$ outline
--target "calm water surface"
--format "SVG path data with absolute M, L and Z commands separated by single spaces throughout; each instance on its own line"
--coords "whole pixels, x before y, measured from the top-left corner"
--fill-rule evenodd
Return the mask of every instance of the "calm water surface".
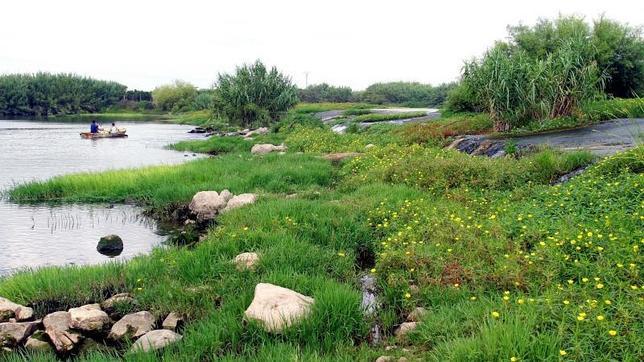
M 121 122 L 117 125 L 128 129 L 129 138 L 89 140 L 81 139 L 78 133 L 88 128 L 86 124 L 25 121 L 12 121 L 0 120 L 0 192 L 5 191 L 13 185 L 33 180 L 43 180 L 56 175 L 79 172 L 142 166 L 146 165 L 179 163 L 196 158 L 190 154 L 163 149 L 165 145 L 181 140 L 196 137 L 187 133 L 191 126 L 148 123 L 131 123 Z M 0 202 L 0 278 L 23 268 L 34 268 L 49 265 L 89 264 L 104 262 L 110 259 L 96 252 L 96 245 L 100 237 L 109 234 L 118 234 L 124 240 L 124 251 L 117 259 L 125 259 L 149 251 L 164 240 L 163 236 L 158 234 L 154 222 L 142 216 L 139 208 L 126 205 L 16 205 L 1 197 Z

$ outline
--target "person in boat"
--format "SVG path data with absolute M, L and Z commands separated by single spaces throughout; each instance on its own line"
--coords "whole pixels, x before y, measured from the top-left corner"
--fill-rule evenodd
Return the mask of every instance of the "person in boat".
M 93 133 L 98 133 L 99 131 L 99 126 L 96 121 L 97 120 L 93 120 L 90 126 L 90 132 Z
M 115 123 L 112 123 L 112 128 L 111 126 L 110 132 L 111 134 L 115 134 L 119 133 L 118 129 L 115 125 Z

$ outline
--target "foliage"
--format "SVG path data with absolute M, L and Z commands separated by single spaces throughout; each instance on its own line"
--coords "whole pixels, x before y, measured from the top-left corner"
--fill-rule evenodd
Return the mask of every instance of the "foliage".
M 445 114 L 440 118 L 424 123 L 411 123 L 404 125 L 393 132 L 397 134 L 408 144 L 428 144 L 443 145 L 447 139 L 460 135 L 477 134 L 488 133 L 492 131 L 493 123 L 491 119 L 487 114 L 479 113 L 459 113 L 455 114 Z
M 368 144 L 381 145 L 385 145 L 389 143 L 394 143 L 400 141 L 397 137 L 391 134 L 388 127 L 380 127 L 373 126 L 355 133 L 349 133 L 342 135 L 334 132 L 327 128 L 319 129 L 321 128 L 298 127 L 286 138 L 285 143 L 291 151 L 309 153 L 357 152 L 363 152 Z
M 316 103 L 327 102 L 333 102 L 337 103 L 350 102 L 353 98 L 351 87 L 339 87 L 331 86 L 325 83 L 316 85 L 311 85 L 304 89 L 299 89 L 299 99 L 304 102 Z
M 214 103 L 214 91 L 203 91 L 199 90 L 197 95 L 194 99 L 190 108 L 195 111 L 204 110 L 212 110 Z
M 516 26 L 509 28 L 511 38 L 516 47 L 525 51 L 532 57 L 541 59 L 552 53 L 556 53 L 558 48 L 571 39 L 583 41 L 585 45 L 582 51 L 582 56 L 597 63 L 598 69 L 606 75 L 606 85 L 605 89 L 608 94 L 617 97 L 631 97 L 644 91 L 644 41 L 641 36 L 641 28 L 636 28 L 602 17 L 592 23 L 592 28 L 582 18 L 574 16 L 565 17 L 561 16 L 554 20 L 541 19 L 534 27 Z
M 277 121 L 279 116 L 297 103 L 297 89 L 288 77 L 279 72 L 275 67 L 269 70 L 258 60 L 254 64 L 239 66 L 234 74 L 219 74 L 214 101 L 215 109 L 218 114 L 228 119 L 230 123 L 239 125 L 243 127 L 260 126 L 265 126 Z
M 488 112 L 494 121 L 496 131 L 508 131 L 512 128 L 526 124 L 530 121 L 569 116 L 576 112 L 581 104 L 597 97 L 602 83 L 595 64 L 587 62 L 579 52 L 580 43 L 568 42 L 553 53 L 549 53 L 544 59 L 534 59 L 522 50 L 515 51 L 500 43 L 486 53 L 482 60 L 467 63 L 464 70 L 462 83 L 474 91 L 475 98 L 479 99 L 483 108 Z
M 453 84 L 442 84 L 436 87 L 427 84 L 423 84 L 415 82 L 393 82 L 389 83 L 376 83 L 371 85 L 363 92 L 361 92 L 359 98 L 362 102 L 380 104 L 399 104 L 414 107 L 425 107 L 438 106 L 442 104 L 446 98 L 448 92 L 453 86 Z
M 171 84 L 159 86 L 152 91 L 153 102 L 157 108 L 163 111 L 178 112 L 191 110 L 191 106 L 197 95 L 197 88 L 192 84 L 178 80 Z
M 0 115 L 11 116 L 45 116 L 60 114 L 70 114 L 84 112 L 96 112 L 116 103 L 123 97 L 126 91 L 125 86 L 115 82 L 102 81 L 71 74 L 65 74 L 36 73 L 34 74 L 16 74 L 0 76 Z

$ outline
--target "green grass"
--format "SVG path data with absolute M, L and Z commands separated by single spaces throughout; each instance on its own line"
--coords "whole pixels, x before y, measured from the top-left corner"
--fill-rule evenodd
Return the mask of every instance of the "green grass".
M 213 136 L 207 139 L 201 140 L 182 141 L 172 145 L 169 148 L 181 151 L 187 151 L 212 154 L 216 155 L 235 152 L 242 153 L 250 153 L 252 146 L 256 144 L 267 143 L 276 144 L 280 144 L 285 140 L 285 135 L 281 134 L 269 133 L 270 134 L 254 136 L 250 141 L 238 136 Z
M 188 201 L 196 191 L 228 189 L 235 193 L 259 192 L 259 202 L 220 216 L 203 241 L 190 248 L 170 245 L 124 263 L 82 267 L 52 267 L 0 279 L 0 296 L 33 305 L 39 318 L 48 312 L 97 301 L 117 292 L 134 292 L 141 306 L 159 317 L 170 311 L 181 311 L 189 317 L 183 341 L 156 354 L 128 356 L 129 360 L 304 360 L 337 361 L 372 360 L 383 354 L 423 360 L 563 360 L 638 360 L 644 352 L 642 346 L 640 251 L 643 238 L 641 189 L 644 166 L 644 147 L 637 148 L 602 161 L 565 185 L 548 186 L 559 175 L 588 164 L 592 158 L 585 152 L 565 153 L 545 150 L 520 158 L 487 159 L 439 149 L 428 142 L 410 140 L 400 128 L 376 125 L 356 134 L 336 135 L 325 128 L 296 126 L 287 133 L 267 136 L 284 138 L 290 149 L 286 155 L 251 156 L 240 138 L 214 138 L 198 144 L 209 150 L 219 149 L 223 155 L 181 165 L 65 176 L 19 186 L 9 194 L 14 201 L 104 202 L 135 202 L 159 209 Z M 261 281 L 274 283 L 316 298 L 312 317 L 279 335 L 268 334 L 254 324 L 245 325 L 241 319 L 252 298 L 254 286 Z M 380 308 L 375 318 L 383 328 L 385 344 L 372 348 L 365 342 L 372 319 L 361 315 L 359 277 L 366 272 L 377 276 Z M 418 305 L 431 311 L 405 341 L 396 341 L 392 334 L 397 325 Z M 263 255 L 257 270 L 238 272 L 230 261 L 238 252 L 256 251 Z M 359 150 L 365 154 L 335 166 L 317 156 L 321 153 Z M 113 360 L 120 357 L 97 353 L 81 356 L 80 360 Z M 488 121 L 474 114 L 470 120 L 451 120 L 466 127 Z M 11 354 L 10 360 L 38 360 L 34 356 Z M 392 351 L 383 351 L 386 344 L 400 347 Z M 285 193 L 297 193 L 295 198 L 285 198 Z M 377 147 L 364 149 L 369 142 Z
M 405 112 L 390 114 L 378 114 L 374 113 L 359 115 L 352 119 L 356 122 L 377 122 L 394 120 L 407 119 L 422 117 L 426 116 L 428 113 L 421 111 L 416 112 Z

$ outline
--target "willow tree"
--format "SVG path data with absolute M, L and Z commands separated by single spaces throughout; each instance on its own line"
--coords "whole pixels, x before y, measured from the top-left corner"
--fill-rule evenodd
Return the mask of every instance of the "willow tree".
M 258 60 L 253 64 L 237 67 L 234 74 L 219 74 L 215 92 L 214 103 L 215 111 L 221 116 L 227 118 L 230 123 L 246 127 L 269 125 L 277 120 L 281 115 L 298 102 L 296 86 L 292 83 L 289 77 L 281 73 L 274 67 L 269 70 L 263 63 Z

